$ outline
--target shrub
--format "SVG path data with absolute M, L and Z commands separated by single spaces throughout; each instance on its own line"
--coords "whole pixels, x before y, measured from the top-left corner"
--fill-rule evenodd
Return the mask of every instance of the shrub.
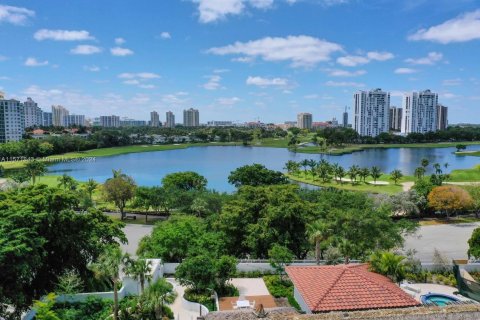
M 197 292 L 191 289 L 186 289 L 184 295 L 184 297 L 187 301 L 194 302 L 204 305 L 210 311 L 215 311 L 216 309 L 215 302 L 212 298 L 211 296 L 212 292 Z

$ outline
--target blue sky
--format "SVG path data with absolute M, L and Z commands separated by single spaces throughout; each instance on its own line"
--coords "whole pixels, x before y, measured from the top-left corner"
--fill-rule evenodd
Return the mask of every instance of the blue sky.
M 340 118 L 345 106 L 352 106 L 352 92 L 379 87 L 392 93 L 392 105 L 401 105 L 401 94 L 406 91 L 430 89 L 439 93 L 439 101 L 450 108 L 450 123 L 480 121 L 480 1 L 470 0 L 216 0 L 108 0 L 96 1 L 70 0 L 18 1 L 0 1 L 0 87 L 6 96 L 23 100 L 30 95 L 46 111 L 53 104 L 62 104 L 73 112 L 91 117 L 112 114 L 148 120 L 150 111 L 157 110 L 164 122 L 166 111 L 172 110 L 180 122 L 182 109 L 193 107 L 200 109 L 201 122 L 216 120 L 280 122 L 295 119 L 298 112 L 312 112 L 315 121 L 325 121 L 335 117 Z

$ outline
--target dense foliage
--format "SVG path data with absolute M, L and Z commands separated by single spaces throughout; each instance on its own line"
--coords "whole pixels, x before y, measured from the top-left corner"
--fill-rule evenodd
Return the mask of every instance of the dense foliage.
M 251 165 L 247 165 L 240 167 L 235 170 L 231 172 L 228 178 L 228 182 L 238 187 L 247 185 L 254 186 L 284 184 L 288 184 L 288 179 L 284 176 L 282 172 L 267 169 L 264 165 L 258 164 Z

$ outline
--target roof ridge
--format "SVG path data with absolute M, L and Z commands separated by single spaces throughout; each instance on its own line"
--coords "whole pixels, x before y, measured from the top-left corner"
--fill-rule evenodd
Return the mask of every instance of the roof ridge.
M 330 292 L 334 286 L 338 283 L 339 280 L 349 268 L 348 269 L 347 265 L 343 265 L 342 268 L 342 272 L 340 272 L 336 278 L 332 283 L 328 289 L 327 289 L 323 295 L 318 301 L 315 305 L 315 309 L 318 309 L 318 307 L 323 301 Z M 331 266 L 334 267 L 335 267 L 336 266 Z M 332 268 L 334 269 L 336 268 Z

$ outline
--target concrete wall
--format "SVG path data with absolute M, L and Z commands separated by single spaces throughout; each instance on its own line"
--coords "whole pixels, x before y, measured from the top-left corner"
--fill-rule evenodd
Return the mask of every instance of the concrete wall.
M 295 286 L 294 288 L 294 297 L 301 309 L 303 311 L 308 314 L 310 314 L 312 313 L 303 298 Z
M 181 299 L 182 304 L 182 308 L 189 311 L 201 313 L 202 316 L 208 315 L 209 311 L 205 306 L 195 302 L 191 302 L 187 300 L 182 296 Z

